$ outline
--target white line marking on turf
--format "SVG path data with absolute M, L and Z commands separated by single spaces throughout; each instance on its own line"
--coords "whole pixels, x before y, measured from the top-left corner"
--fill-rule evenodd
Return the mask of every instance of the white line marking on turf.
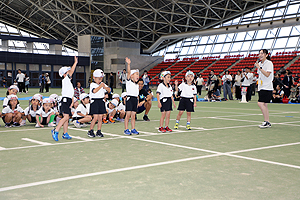
M 51 129 L 53 128 L 48 128 L 44 127 L 46 128 L 42 128 L 28 129 L 16 129 L 12 130 L 12 128 L 8 128 L 10 129 L 5 131 L 0 131 L 0 133 L 9 132 L 18 132 L 27 131 L 31 130 L 29 131 L 36 130 L 47 129 Z
M 77 136 L 70 135 L 71 137 L 77 139 L 85 141 L 94 141 L 92 139 L 84 138 Z
M 142 165 L 135 166 L 110 170 L 97 172 L 93 173 L 84 174 L 72 176 L 61 178 L 54 179 L 43 181 L 36 182 L 18 185 L 0 188 L 0 192 L 8 191 L 18 189 L 47 184 L 60 182 L 70 180 L 78 179 L 83 178 L 96 176 L 105 174 L 109 174 L 114 173 L 126 171 L 140 169 L 158 166 L 171 164 L 196 160 L 218 156 L 220 156 L 217 154 L 213 154 L 211 155 L 207 155 L 203 156 L 193 157 L 181 159 L 168 161 L 155 163 Z
M 214 117 L 209 117 L 207 118 L 214 119 L 226 120 L 233 121 L 237 121 L 246 122 L 261 123 L 261 121 L 256 121 L 244 120 L 238 119 L 228 118 Z
M 139 131 L 139 133 L 143 133 L 147 135 L 157 135 L 157 133 L 148 132 L 144 131 Z
M 51 143 L 43 142 L 31 139 L 27 138 L 22 138 L 22 140 L 27 141 L 34 143 L 36 143 L 42 145 L 53 145 Z
M 1 147 L 0 146 L 0 150 L 5 150 L 7 148 Z

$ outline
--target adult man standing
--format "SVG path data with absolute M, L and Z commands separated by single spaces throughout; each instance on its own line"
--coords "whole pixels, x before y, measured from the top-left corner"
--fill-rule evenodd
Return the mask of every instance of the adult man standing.
M 144 88 L 143 90 L 144 84 L 144 83 L 143 79 L 139 79 L 138 83 L 139 87 L 139 98 L 138 109 L 137 114 L 139 114 L 145 111 L 143 118 L 144 121 L 149 121 L 151 120 L 147 116 L 151 108 L 152 104 L 152 99 L 153 95 L 150 93 L 148 93 Z
M 126 80 L 127 78 L 126 69 L 123 69 L 123 72 L 120 74 L 119 79 L 122 85 L 122 93 L 126 91 Z
M 113 93 L 114 79 L 113 73 L 111 71 L 110 76 L 109 78 L 110 82 L 111 93 Z
M 39 77 L 39 83 L 40 89 L 40 93 L 43 93 L 44 91 L 45 81 L 45 77 L 43 72 Z
M 22 70 L 18 69 L 18 73 L 16 77 L 17 83 L 18 81 L 18 86 L 20 90 L 20 92 L 21 94 L 23 90 L 24 93 L 26 93 L 25 88 L 25 81 L 24 83 L 25 79 L 25 75 L 20 71 Z
M 227 93 L 229 98 L 231 100 L 233 100 L 231 89 L 231 85 L 232 77 L 226 69 L 225 74 L 222 78 L 223 84 L 224 99 L 227 99 Z
M 250 86 L 252 82 L 253 74 L 251 72 L 249 67 L 246 67 L 245 70 L 247 71 L 243 72 L 242 83 L 242 87 L 246 87 L 247 88 L 246 101 L 249 102 L 247 101 L 251 100 L 251 88 Z

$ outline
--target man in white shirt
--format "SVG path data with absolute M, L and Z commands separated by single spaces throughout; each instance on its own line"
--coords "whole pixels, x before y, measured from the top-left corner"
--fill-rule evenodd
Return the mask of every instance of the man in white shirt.
M 202 87 L 204 83 L 204 79 L 203 79 L 201 74 L 200 73 L 197 79 L 196 78 L 197 85 L 196 83 L 197 89 L 197 91 L 200 96 L 201 94 Z
M 20 90 L 20 92 L 21 94 L 23 90 L 25 94 L 26 91 L 25 90 L 25 83 L 24 79 L 25 81 L 25 75 L 20 71 L 22 70 L 18 69 L 18 73 L 16 77 L 17 83 L 18 81 L 18 86 Z
M 231 89 L 231 85 L 232 77 L 226 69 L 225 74 L 225 76 L 224 74 L 222 78 L 223 84 L 223 91 L 224 99 L 227 99 L 227 93 L 229 98 L 231 100 L 233 100 Z
M 123 69 L 123 72 L 120 74 L 119 79 L 122 85 L 122 92 L 125 92 L 126 90 L 126 82 L 127 76 L 126 69 Z
M 251 100 L 251 88 L 250 86 L 252 82 L 253 76 L 253 74 L 251 72 L 249 67 L 246 67 L 245 70 L 247 70 L 243 72 L 242 83 L 242 87 L 247 87 L 246 101 L 249 102 L 247 101 Z

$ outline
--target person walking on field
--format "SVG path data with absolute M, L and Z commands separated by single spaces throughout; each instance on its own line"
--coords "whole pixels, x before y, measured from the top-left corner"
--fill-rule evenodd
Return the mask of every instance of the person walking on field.
M 28 93 L 29 83 L 30 85 L 30 80 L 29 76 L 25 73 L 25 86 L 26 94 Z
M 233 98 L 231 90 L 231 85 L 232 77 L 227 70 L 226 72 L 225 70 L 225 75 L 223 75 L 222 79 L 223 83 L 223 87 L 224 99 L 228 100 L 227 99 L 227 93 L 229 98 L 231 100 L 233 100 Z
M 18 73 L 16 77 L 16 81 L 17 79 L 19 90 L 20 88 L 20 93 L 25 92 L 23 93 L 27 92 L 25 90 L 25 85 L 24 80 L 25 82 L 25 76 L 21 71 L 19 68 Z
M 45 85 L 46 93 L 50 92 L 49 91 L 50 86 L 51 84 L 51 80 L 48 73 L 45 73 Z
M 110 84 L 111 92 L 113 93 L 114 79 L 113 73 L 111 71 L 109 79 L 110 80 Z
M 40 89 L 40 93 L 43 93 L 44 91 L 45 81 L 45 77 L 43 72 L 39 77 L 39 83 Z

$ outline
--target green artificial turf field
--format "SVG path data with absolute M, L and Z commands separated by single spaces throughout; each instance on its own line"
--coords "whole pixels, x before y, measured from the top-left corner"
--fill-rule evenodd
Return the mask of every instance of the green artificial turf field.
M 136 127 L 140 134 L 136 136 L 127 136 L 123 134 L 124 124 L 120 122 L 103 125 L 102 130 L 105 138 L 87 138 L 88 127 L 79 129 L 69 125 L 69 134 L 73 136 L 73 140 L 62 140 L 60 130 L 59 143 L 53 140 L 50 133 L 50 128 L 36 128 L 27 122 L 26 126 L 18 128 L 5 128 L 1 120 L 0 135 L 0 199 L 132 199 L 298 199 L 300 195 L 299 187 L 300 183 L 300 140 L 299 136 L 300 118 L 299 105 L 270 104 L 269 109 L 272 128 L 262 130 L 257 127 L 264 120 L 255 98 L 249 104 L 242 104 L 237 101 L 217 102 L 198 102 L 192 117 L 191 125 L 192 131 L 185 130 L 186 113 L 180 121 L 180 128 L 170 133 L 158 133 L 160 113 L 155 101 L 149 114 L 150 122 L 142 122 L 143 115 L 138 115 Z M 170 128 L 173 128 L 178 111 L 174 110 L 171 114 Z M 31 89 L 29 94 L 19 94 L 19 98 L 34 95 L 39 89 Z M 55 93 L 60 94 L 61 90 L 52 88 L 50 94 Z M 23 109 L 28 105 L 28 101 L 20 101 Z M 0 92 L 4 97 L 5 90 L 0 88 Z

